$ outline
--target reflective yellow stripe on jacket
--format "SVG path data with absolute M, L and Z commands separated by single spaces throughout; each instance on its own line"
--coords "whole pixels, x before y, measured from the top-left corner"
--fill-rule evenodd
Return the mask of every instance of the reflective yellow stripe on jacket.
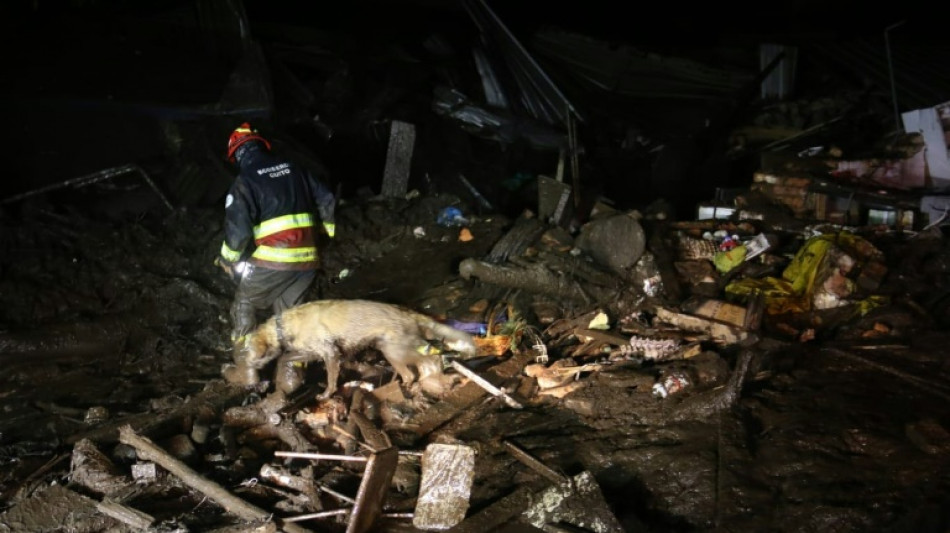
M 317 257 L 316 247 L 283 248 L 267 246 L 259 246 L 253 254 L 254 258 L 266 261 L 286 263 L 305 262 L 315 261 Z
M 314 226 L 314 221 L 312 215 L 308 214 L 289 214 L 264 221 L 259 225 L 254 228 L 254 235 L 255 239 L 260 239 L 281 231 Z
M 240 258 L 241 252 L 233 250 L 228 247 L 226 243 L 223 243 L 221 249 L 220 254 L 223 258 L 232 263 L 237 261 Z
M 317 251 L 314 246 L 306 246 L 289 248 L 264 245 L 259 245 L 253 253 L 254 258 L 265 261 L 284 263 L 300 263 L 317 261 Z M 255 240 L 260 240 L 283 231 L 305 228 L 312 228 L 314 224 L 314 219 L 312 215 L 305 213 L 303 214 L 290 214 L 267 220 L 254 228 L 254 234 Z
M 317 261 L 317 249 L 313 246 L 305 246 L 289 248 L 259 245 L 253 253 L 254 258 L 264 261 L 284 263 L 299 263 Z M 314 226 L 314 219 L 312 215 L 306 214 L 289 214 L 264 221 L 254 228 L 254 239 L 258 241 L 283 231 L 306 228 Z M 223 258 L 233 263 L 240 259 L 242 252 L 231 249 L 225 241 L 222 245 L 220 254 Z

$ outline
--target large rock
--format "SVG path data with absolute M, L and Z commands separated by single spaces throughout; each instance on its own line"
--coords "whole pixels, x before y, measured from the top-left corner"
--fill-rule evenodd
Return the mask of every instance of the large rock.
M 592 257 L 595 261 L 621 275 L 626 273 L 627 269 L 635 264 L 645 252 L 645 233 L 638 220 L 637 212 L 627 212 L 607 215 L 603 217 L 590 221 L 583 226 L 575 243 L 578 248 Z

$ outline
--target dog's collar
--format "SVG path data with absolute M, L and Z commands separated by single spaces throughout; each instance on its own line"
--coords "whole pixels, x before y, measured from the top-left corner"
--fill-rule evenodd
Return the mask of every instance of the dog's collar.
M 287 349 L 289 346 L 289 339 L 287 339 L 282 322 L 282 314 L 278 312 L 275 316 L 276 336 L 281 349 Z

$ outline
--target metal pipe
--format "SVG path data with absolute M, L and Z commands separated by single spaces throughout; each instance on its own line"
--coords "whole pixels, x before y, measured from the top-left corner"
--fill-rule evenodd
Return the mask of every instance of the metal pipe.
M 134 164 L 129 164 L 118 167 L 114 167 L 78 177 L 65 180 L 59 183 L 47 186 L 10 197 L 0 201 L 0 204 L 5 204 L 54 190 L 67 187 L 80 187 L 109 179 L 118 176 L 134 172 L 139 174 L 143 179 L 154 191 L 170 211 L 174 211 L 174 207 L 159 189 L 154 182 L 142 168 Z
M 308 514 L 282 518 L 283 522 L 291 523 L 296 522 L 342 515 L 352 512 L 352 508 L 342 508 L 344 509 L 339 509 Z
M 315 485 L 317 489 L 321 491 L 331 495 L 341 500 L 351 504 L 355 505 L 356 501 L 355 499 L 338 492 L 324 485 L 317 483 Z
M 330 454 L 313 453 L 299 452 L 275 451 L 274 455 L 278 457 L 298 458 L 316 460 L 334 460 L 360 462 L 366 462 L 370 459 L 367 457 Z

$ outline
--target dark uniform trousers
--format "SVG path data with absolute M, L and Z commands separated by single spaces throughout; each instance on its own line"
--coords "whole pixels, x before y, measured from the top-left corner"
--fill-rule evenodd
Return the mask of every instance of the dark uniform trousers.
M 289 308 L 302 303 L 307 291 L 316 278 L 316 270 L 295 271 L 291 270 L 276 270 L 248 264 L 236 290 L 231 309 L 231 317 L 233 326 L 232 341 L 237 342 L 257 326 L 257 311 L 272 307 L 275 315 L 279 314 Z

